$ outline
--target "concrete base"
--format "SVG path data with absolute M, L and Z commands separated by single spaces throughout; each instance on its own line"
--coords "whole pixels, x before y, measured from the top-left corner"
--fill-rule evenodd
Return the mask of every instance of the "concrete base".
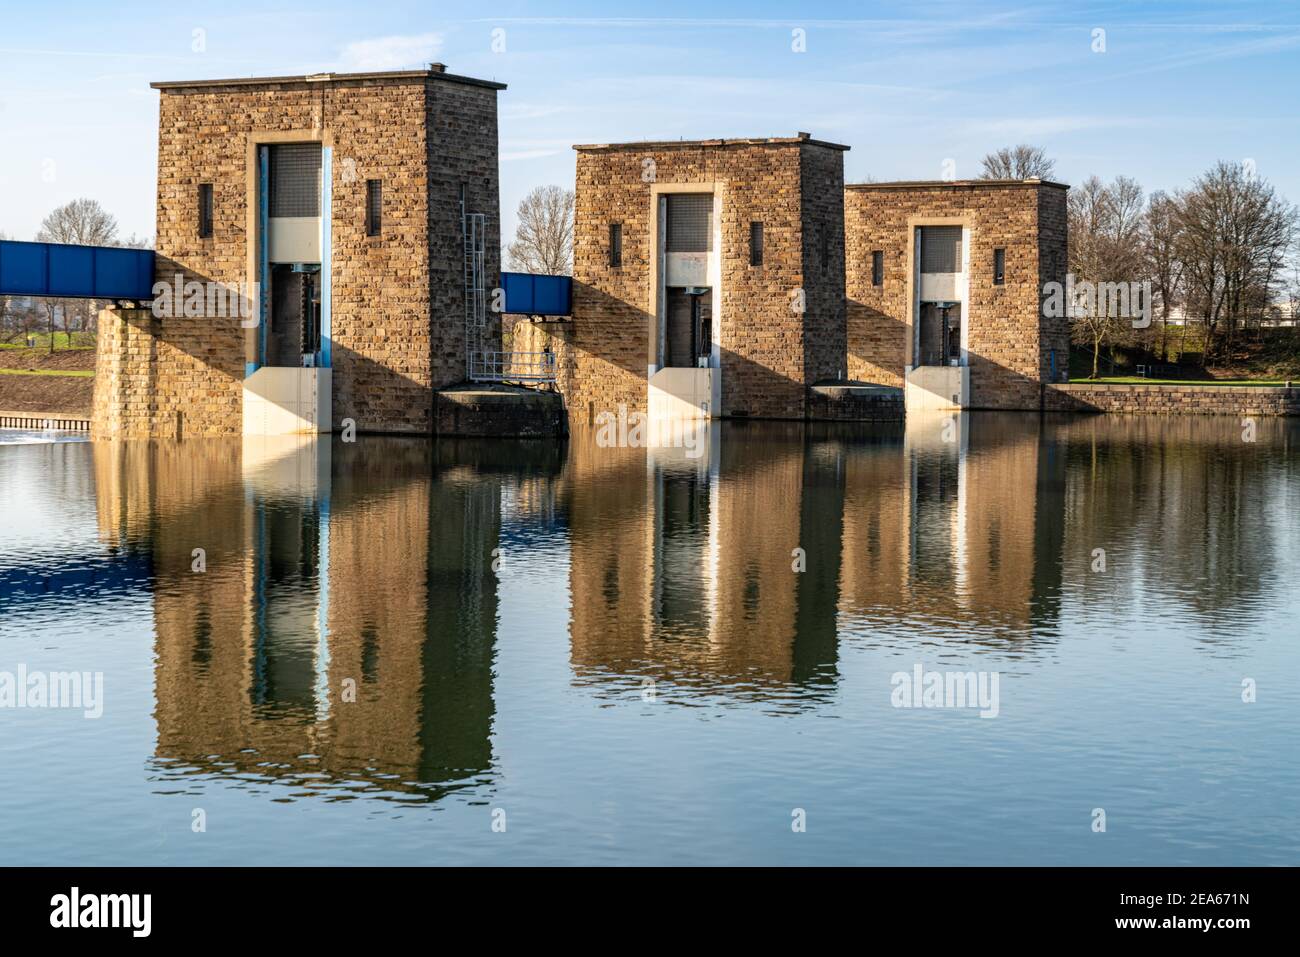
M 888 386 L 850 381 L 819 383 L 810 388 L 807 419 L 814 421 L 843 421 L 902 422 L 904 418 L 903 390 Z
M 720 370 L 708 368 L 672 367 L 657 370 L 650 378 L 648 385 L 648 418 L 652 421 L 692 420 L 716 418 L 720 404 Z
M 950 411 L 965 408 L 970 404 L 969 366 L 920 366 L 907 370 L 905 378 L 905 400 L 907 412 Z
M 452 436 L 539 438 L 561 437 L 567 434 L 567 421 L 562 397 L 557 393 L 511 386 L 488 384 L 467 384 L 438 391 L 435 397 L 435 421 L 437 434 Z
M 331 370 L 326 368 L 262 367 L 246 378 L 243 384 L 243 435 L 270 436 L 312 434 L 331 431 Z

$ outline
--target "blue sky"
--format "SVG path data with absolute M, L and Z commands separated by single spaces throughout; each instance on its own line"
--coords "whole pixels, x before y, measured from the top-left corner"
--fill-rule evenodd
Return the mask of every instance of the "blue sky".
M 125 232 L 153 236 L 157 100 L 149 81 L 415 67 L 437 58 L 455 72 L 508 82 L 500 98 L 503 239 L 513 233 L 515 204 L 532 185 L 573 183 L 573 143 L 716 136 L 789 135 L 798 130 L 853 146 L 846 158 L 846 179 L 938 178 L 950 158 L 959 177 L 974 176 L 985 151 L 1024 141 L 1044 146 L 1058 162 L 1058 179 L 1077 183 L 1090 174 L 1135 176 L 1148 190 L 1177 188 L 1219 159 L 1247 160 L 1293 201 L 1300 201 L 1299 4 L 1275 2 L 1207 2 L 1039 4 L 914 3 L 910 4 L 693 3 L 573 4 L 334 2 L 96 3 L 6 4 L 0 34 L 0 230 L 30 240 L 46 211 L 77 196 L 95 197 L 117 217 Z M 793 51 L 793 30 L 804 30 L 806 51 Z M 1096 30 L 1104 30 L 1105 51 L 1094 52 Z M 203 30 L 204 50 L 195 51 L 195 30 Z

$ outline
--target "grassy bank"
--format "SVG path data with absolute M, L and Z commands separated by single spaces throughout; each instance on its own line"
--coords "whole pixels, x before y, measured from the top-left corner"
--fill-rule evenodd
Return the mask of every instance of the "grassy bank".
M 57 349 L 52 353 L 46 348 L 7 347 L 0 349 L 0 412 L 60 413 L 88 417 L 91 411 L 95 357 L 94 349 Z
M 1231 387 L 1280 387 L 1286 385 L 1286 380 L 1250 379 L 1169 379 L 1132 376 L 1103 376 L 1095 379 L 1089 378 L 1079 378 L 1070 380 L 1072 384 L 1152 385 Z
M 93 371 L 69 371 L 42 369 L 26 369 L 0 368 L 0 375 L 50 376 L 83 377 L 90 377 L 94 375 Z
M 54 350 L 85 350 L 94 351 L 96 344 L 95 334 L 82 332 L 54 332 L 53 337 L 54 341 L 53 346 Z M 51 347 L 51 337 L 49 333 L 33 333 L 34 349 L 49 352 Z M 29 348 L 25 337 L 21 337 L 13 341 L 0 343 L 0 351 L 13 350 L 25 351 Z

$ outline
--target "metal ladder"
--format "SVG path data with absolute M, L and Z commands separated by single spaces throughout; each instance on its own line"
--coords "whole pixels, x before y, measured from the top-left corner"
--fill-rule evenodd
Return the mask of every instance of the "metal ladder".
M 462 201 L 462 227 L 464 266 L 465 329 L 467 369 L 471 381 L 481 381 L 484 354 L 483 345 L 487 323 L 486 292 L 484 283 L 485 263 L 485 216 L 481 213 L 468 213 Z
M 556 378 L 555 355 L 549 351 L 540 353 L 506 352 L 485 348 L 488 324 L 485 273 L 486 220 L 484 213 L 469 213 L 461 199 L 464 273 L 466 365 L 468 380 L 475 382 L 554 382 Z

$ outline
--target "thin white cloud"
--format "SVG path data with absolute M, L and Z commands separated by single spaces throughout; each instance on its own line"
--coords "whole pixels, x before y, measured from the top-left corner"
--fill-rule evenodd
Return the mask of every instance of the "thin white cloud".
M 1031 138 L 1036 137 L 1110 128 L 1128 128 L 1149 126 L 1154 121 L 1150 118 L 1115 116 L 1062 115 L 1041 117 L 1003 117 L 992 119 L 976 119 L 963 122 L 959 128 L 968 135 L 993 135 Z
M 438 33 L 425 33 L 416 35 L 398 35 L 352 42 L 345 46 L 339 60 L 339 68 L 344 71 L 355 72 L 415 69 L 427 65 L 443 47 L 443 35 Z
M 1103 82 L 1148 74 L 1202 66 L 1209 63 L 1249 56 L 1258 57 L 1289 51 L 1300 45 L 1300 32 L 1286 35 L 1210 48 L 1199 48 L 1153 60 L 1144 66 L 1124 72 L 1103 75 L 1086 82 Z

